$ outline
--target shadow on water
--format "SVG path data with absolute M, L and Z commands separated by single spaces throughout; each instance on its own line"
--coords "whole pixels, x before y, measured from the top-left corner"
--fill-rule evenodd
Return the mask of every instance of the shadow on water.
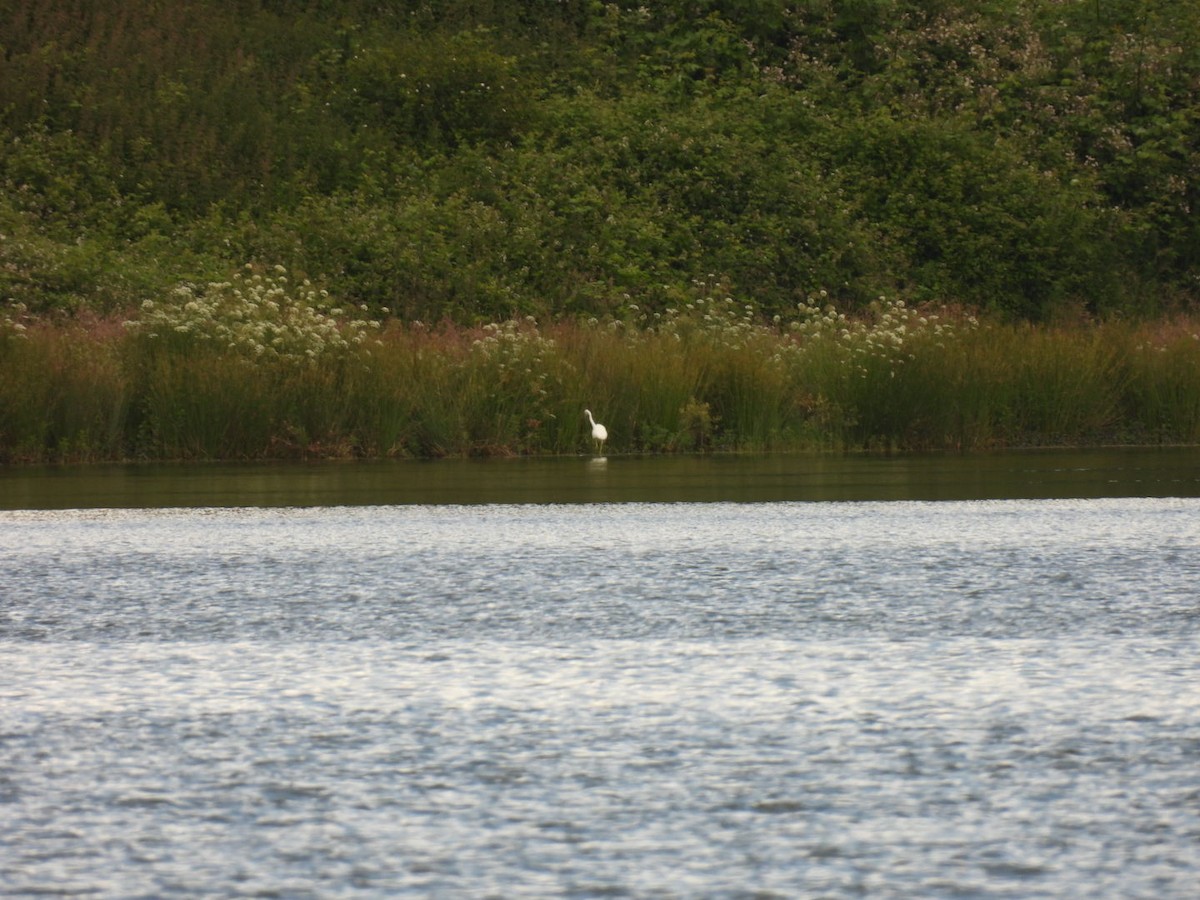
M 161 464 L 0 468 L 0 509 L 25 509 L 527 503 L 653 502 L 717 502 L 1015 499 L 1200 496 L 1200 448 L 1132 449 L 1121 448 L 952 455 L 842 456 L 812 455 L 727 455 L 475 460 L 165 465 Z

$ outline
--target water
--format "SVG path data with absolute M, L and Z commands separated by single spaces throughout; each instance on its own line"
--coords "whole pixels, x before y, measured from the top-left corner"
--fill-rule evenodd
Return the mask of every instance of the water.
M 1093 499 L 493 504 L 282 505 L 275 489 L 248 493 L 258 506 L 42 509 L 0 511 L 0 894 L 114 897 L 1189 897 L 1200 877 L 1200 498 L 1126 496 L 1124 483 Z M 176 498 L 217 494 L 211 478 L 242 480 L 241 468 L 202 476 Z M 1189 483 L 1133 467 L 1145 484 Z M 1031 468 L 1052 496 L 1064 488 Z
M 705 456 L 413 461 L 176 465 L 109 465 L 62 467 L 0 467 L 0 509 L 530 503 L 655 502 L 1010 499 L 1129 497 L 1200 497 L 1200 448 L 1081 450 L 880 456 L 709 455 Z

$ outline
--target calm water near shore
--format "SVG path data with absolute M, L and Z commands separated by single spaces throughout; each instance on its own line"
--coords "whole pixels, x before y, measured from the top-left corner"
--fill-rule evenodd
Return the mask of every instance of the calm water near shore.
M 605 502 L 749 502 L 854 500 L 1087 498 L 1125 496 L 1200 496 L 1200 448 L 1063 450 L 960 455 L 740 455 L 415 461 L 312 463 L 117 465 L 0 468 L 0 508 L 186 507 Z
M 0 896 L 179 897 L 1193 897 L 1200 871 L 1200 456 L 1194 451 L 1103 451 L 904 458 L 753 457 L 4 470 L 0 479 Z

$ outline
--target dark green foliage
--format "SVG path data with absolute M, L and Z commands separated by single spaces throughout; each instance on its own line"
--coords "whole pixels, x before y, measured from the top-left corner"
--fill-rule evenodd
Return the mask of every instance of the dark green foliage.
M 1034 319 L 1077 297 L 1096 303 L 1107 300 L 1120 276 L 1104 241 L 1109 215 L 1097 209 L 1087 190 L 1062 182 L 1054 172 L 1040 171 L 1006 141 L 983 135 L 955 120 L 905 122 L 877 116 L 846 132 L 850 142 L 845 151 L 855 169 L 862 211 L 889 239 L 904 293 L 918 300 L 956 298 Z
M 508 141 L 518 136 L 528 102 L 527 89 L 516 77 L 516 58 L 502 55 L 492 46 L 486 31 L 451 34 L 407 35 L 385 44 L 359 50 L 346 60 L 337 82 L 331 86 L 331 96 L 339 111 L 351 125 L 360 129 L 383 129 L 400 146 L 454 148 L 467 143 Z
M 0 0 L 0 296 L 35 310 L 130 307 L 181 279 L 214 277 L 249 260 L 301 270 L 348 300 L 422 320 L 618 314 L 631 306 L 662 310 L 687 298 L 696 279 L 717 279 L 770 316 L 820 287 L 851 308 L 884 292 L 968 304 L 1035 321 L 1074 311 L 1156 313 L 1194 302 L 1200 277 L 1200 5 L 1169 0 L 936 0 L 665 0 L 661 2 L 418 0 L 388 4 L 354 0 L 186 0 Z

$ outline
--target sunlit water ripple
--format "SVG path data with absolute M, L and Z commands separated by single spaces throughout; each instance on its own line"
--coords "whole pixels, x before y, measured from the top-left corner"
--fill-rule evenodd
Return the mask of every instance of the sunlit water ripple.
M 0 512 L 0 893 L 104 896 L 464 896 L 1193 897 L 1200 873 L 1200 499 L 1077 501 L 706 504 Z

